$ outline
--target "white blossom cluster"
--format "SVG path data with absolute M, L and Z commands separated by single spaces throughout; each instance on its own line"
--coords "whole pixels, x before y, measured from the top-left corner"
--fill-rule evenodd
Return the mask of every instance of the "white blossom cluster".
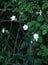
M 15 21 L 16 20 L 17 22 L 17 19 L 15 15 L 13 15 L 10 17 L 11 21 Z
M 36 32 L 33 36 L 34 40 L 37 41 L 39 37 L 39 36 Z M 13 21 L 17 20 L 16 16 L 14 15 L 13 14 L 10 18 L 12 22 Z M 28 30 L 28 25 L 26 24 L 23 25 L 23 30 L 26 30 L 24 31 Z M 8 29 L 7 31 L 4 27 L 2 30 L 2 33 L 8 32 Z M 36 12 L 36 14 L 38 14 L 42 15 L 42 10 L 39 11 L 41 12 Z M 24 14 L 22 12 L 19 14 Z M 31 42 L 32 44 L 32 41 Z
M 35 33 L 33 36 L 34 40 L 37 41 L 39 37 L 39 34 Z M 23 30 L 27 31 L 25 30 L 28 30 L 28 26 L 25 24 L 24 23 Z M 32 44 L 32 41 L 31 42 Z
M 42 10 L 38 11 L 40 12 L 36 12 L 37 16 L 39 13 L 40 17 L 42 14 Z
M 9 18 L 13 21 L 17 20 L 16 16 L 14 15 L 13 15 Z M 38 14 L 42 15 L 42 10 L 41 10 L 38 12 L 35 13 Z M 20 14 L 23 14 L 23 12 L 20 12 Z
M 9 31 L 4 28 L 2 28 L 2 33 L 4 34 L 5 33 L 9 33 Z

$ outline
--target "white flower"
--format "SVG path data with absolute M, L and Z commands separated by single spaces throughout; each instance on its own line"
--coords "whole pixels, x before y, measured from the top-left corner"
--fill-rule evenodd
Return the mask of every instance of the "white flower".
M 2 31 L 2 33 L 5 33 L 5 28 L 3 28 Z
M 37 41 L 39 37 L 39 36 L 36 32 L 33 36 L 35 41 Z
M 9 31 L 7 30 L 4 32 L 9 33 Z
M 40 10 L 39 14 L 42 15 L 42 10 Z
M 28 30 L 28 27 L 25 23 L 23 27 L 24 30 Z
M 31 39 L 30 43 L 32 44 L 33 42 Z
M 13 15 L 11 18 L 11 19 L 13 22 L 16 18 L 17 17 Z
M 40 12 L 36 12 L 36 15 L 40 14 L 38 13 Z
M 2 33 L 9 33 L 8 30 L 7 30 L 4 28 L 2 28 Z

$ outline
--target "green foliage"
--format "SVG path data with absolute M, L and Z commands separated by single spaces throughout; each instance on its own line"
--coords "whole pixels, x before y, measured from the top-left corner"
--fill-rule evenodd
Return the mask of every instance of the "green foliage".
M 38 0 L 0 0 L 0 9 L 1 7 L 0 12 L 0 61 L 1 65 L 45 65 L 43 64 L 48 65 L 48 0 L 40 0 L 42 1 Z M 12 15 L 15 15 L 17 19 L 17 21 L 12 21 L 11 23 L 10 18 Z M 36 40 L 35 42 L 34 35 L 36 32 L 39 36 L 37 42 Z M 10 32 L 8 33 L 2 33 L 2 28 L 4 28 L 8 30 Z M 28 27 L 28 29 L 26 30 L 23 29 L 23 26 L 25 23 Z M 42 12 L 41 16 L 40 14 L 40 9 Z

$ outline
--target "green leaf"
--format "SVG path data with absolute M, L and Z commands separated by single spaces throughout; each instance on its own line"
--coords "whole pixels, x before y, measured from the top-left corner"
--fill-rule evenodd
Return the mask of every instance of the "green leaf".
M 5 58 L 2 56 L 0 56 L 0 62 Z
M 40 51 L 36 54 L 39 56 L 42 55 L 42 51 Z
M 46 46 L 42 44 L 40 46 L 41 49 L 46 49 Z
M 42 60 L 38 58 L 36 59 L 35 60 L 35 65 L 41 65 L 42 64 Z
M 23 42 L 21 45 L 20 49 L 22 49 L 26 47 L 27 45 L 28 47 L 28 43 L 27 42 Z
M 38 23 L 39 22 L 45 21 L 44 20 L 43 16 L 38 16 L 37 19 Z
M 42 30 L 47 30 L 47 26 L 48 25 L 44 24 L 39 28 Z
M 47 56 L 48 54 L 48 48 L 47 48 L 43 50 L 42 56 Z
M 32 55 L 32 49 L 30 47 L 27 51 L 27 54 Z
M 30 29 L 32 26 L 32 22 L 28 22 L 27 24 Z
M 43 30 L 42 33 L 44 35 L 48 34 L 47 33 L 47 30 Z
M 43 4 L 42 7 L 43 10 L 47 8 L 48 7 L 48 3 L 47 2 Z
M 40 23 L 36 23 L 36 27 L 40 27 Z
M 38 40 L 40 44 L 41 42 L 42 44 L 43 39 L 41 35 Z
M 19 20 L 22 21 L 27 20 L 27 16 L 24 14 L 22 15 L 20 15 Z

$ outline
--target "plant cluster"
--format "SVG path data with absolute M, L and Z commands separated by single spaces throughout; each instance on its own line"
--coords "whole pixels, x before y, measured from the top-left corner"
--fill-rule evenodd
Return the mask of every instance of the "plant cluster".
M 3 65 L 48 65 L 48 0 L 0 0 L 0 64 Z

